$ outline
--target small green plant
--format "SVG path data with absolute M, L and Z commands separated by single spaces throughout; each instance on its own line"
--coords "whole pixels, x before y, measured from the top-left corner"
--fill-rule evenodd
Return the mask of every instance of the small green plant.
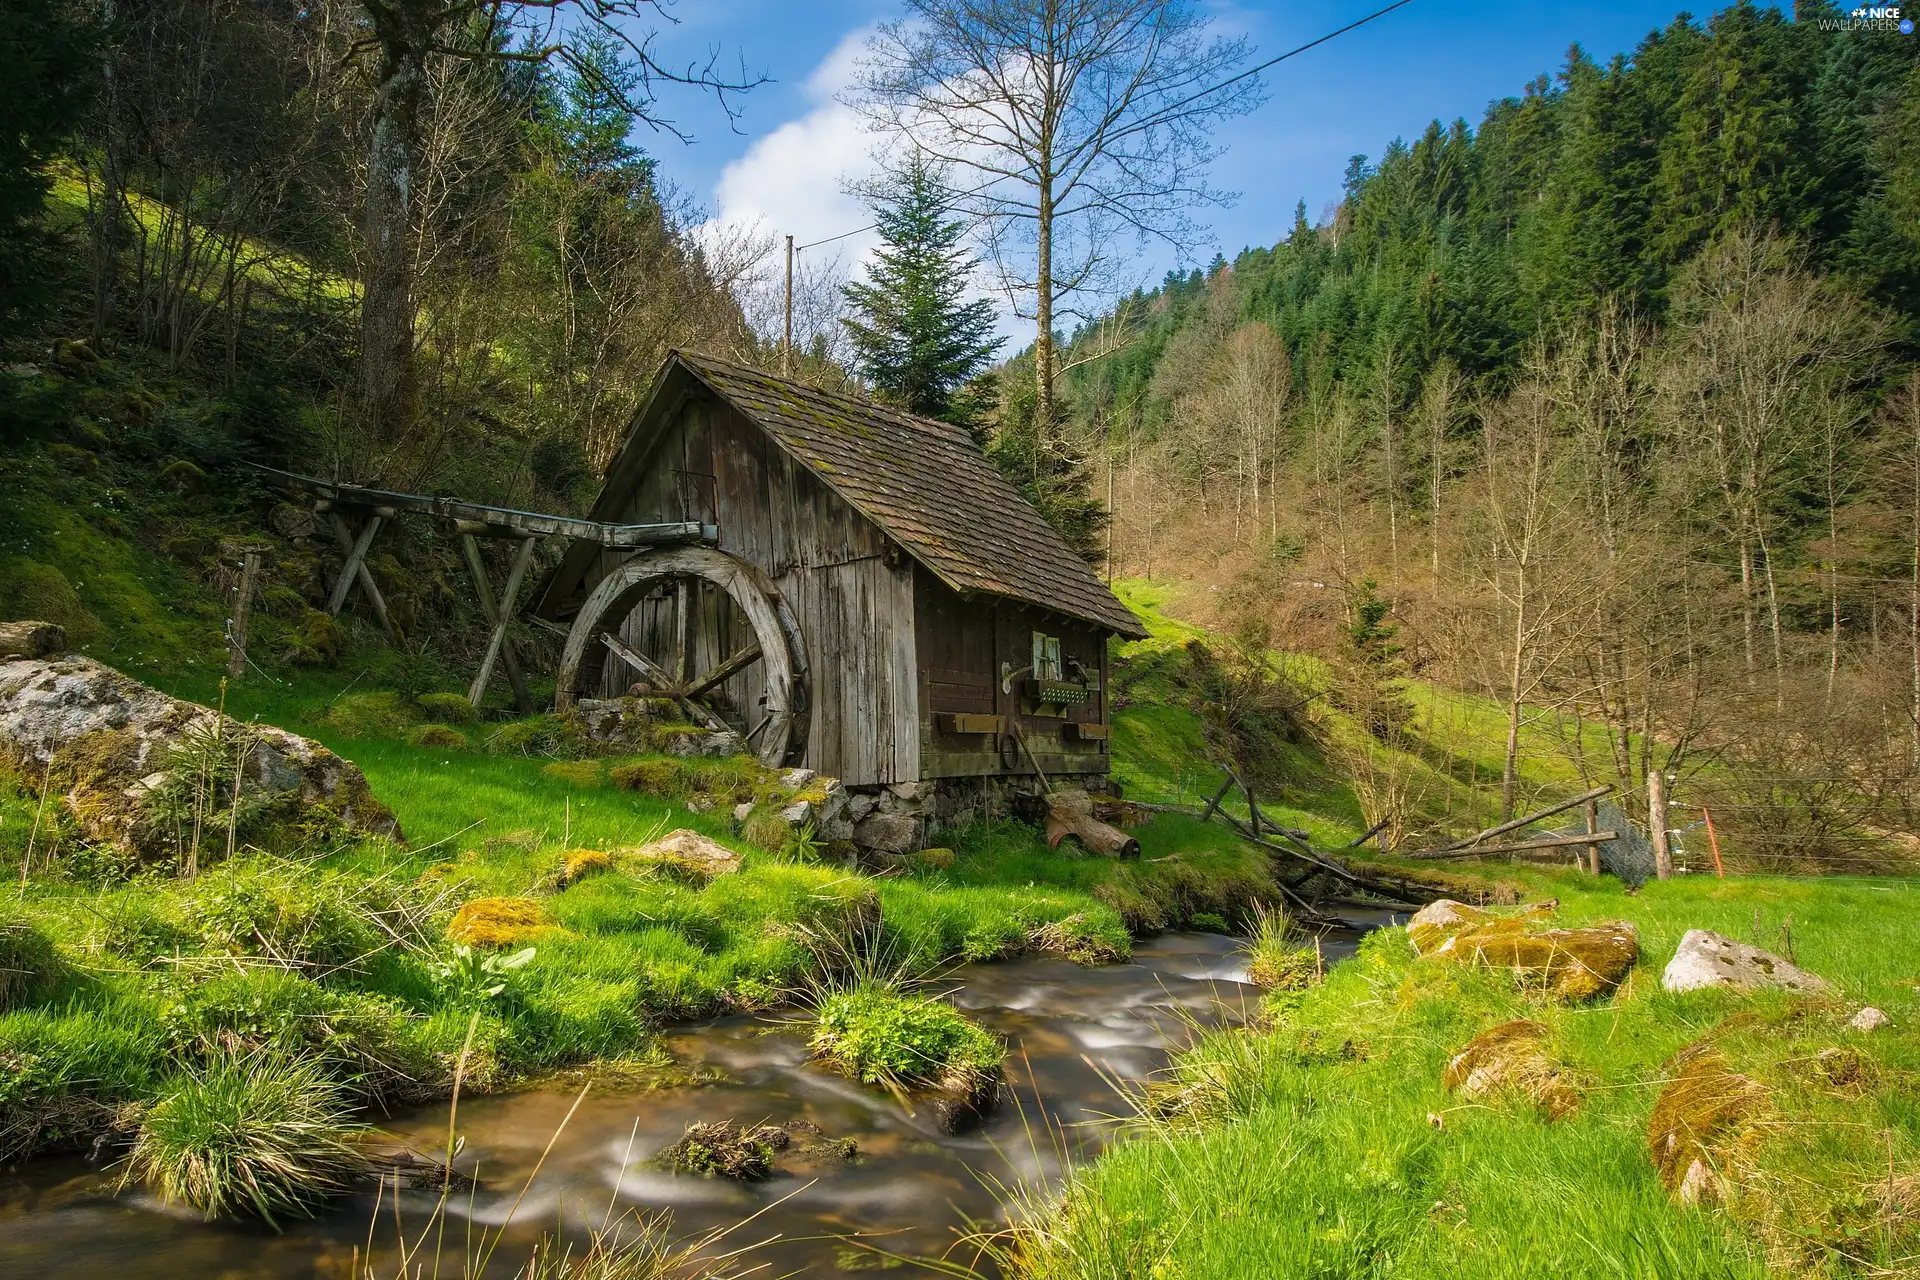
M 362 1128 L 350 1119 L 350 1100 L 343 1085 L 329 1078 L 319 1064 L 257 1054 L 182 1073 L 171 1081 L 145 1113 L 125 1169 L 125 1180 L 141 1179 L 167 1199 L 194 1207 L 207 1217 L 248 1212 L 275 1226 L 279 1217 L 311 1215 L 321 1204 L 347 1191 L 366 1166 L 353 1141 Z
M 810 1046 L 815 1055 L 859 1080 L 896 1090 L 929 1084 L 971 1095 L 997 1076 L 1005 1054 L 999 1040 L 941 1000 L 905 995 L 884 987 L 864 987 L 831 995 L 819 1002 Z
M 480 950 L 460 943 L 453 943 L 450 956 L 433 963 L 431 968 L 436 984 L 449 1000 L 464 1003 L 476 1003 L 494 1000 L 505 993 L 515 973 L 534 959 L 537 948 L 527 947 L 507 955 Z
M 1189 920 L 1189 927 L 1194 931 L 1218 934 L 1229 934 L 1233 931 L 1223 916 L 1215 912 L 1201 911 L 1193 914 Z
M 1306 946 L 1285 910 L 1258 905 L 1255 909 L 1249 951 L 1248 976 L 1253 985 L 1272 990 L 1292 990 L 1310 985 L 1323 975 L 1323 967 L 1317 947 Z
M 783 860 L 795 862 L 811 862 L 817 860 L 825 843 L 816 839 L 816 829 L 813 822 L 808 821 L 796 828 L 790 828 L 787 835 L 778 848 L 776 855 Z
M 48 985 L 56 974 L 58 959 L 53 943 L 41 930 L 28 920 L 7 914 L 0 914 L 0 1010 L 5 1010 L 24 1001 Z

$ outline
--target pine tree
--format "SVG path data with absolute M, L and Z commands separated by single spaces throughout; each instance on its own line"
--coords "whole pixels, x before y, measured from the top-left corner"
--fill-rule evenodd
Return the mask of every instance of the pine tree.
M 883 243 L 865 281 L 848 284 L 843 292 L 854 314 L 845 320 L 863 373 L 882 396 L 923 417 L 948 417 L 956 391 L 985 366 L 1005 339 L 993 336 L 997 313 L 991 300 L 964 301 L 975 260 L 961 247 L 962 223 L 946 218 L 939 175 L 917 155 L 882 191 L 874 207 Z

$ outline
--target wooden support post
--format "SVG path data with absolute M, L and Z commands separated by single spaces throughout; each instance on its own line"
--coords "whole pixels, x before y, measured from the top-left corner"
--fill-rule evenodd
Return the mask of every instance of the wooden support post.
M 1202 812 L 1201 819 L 1203 823 L 1211 820 L 1215 812 L 1228 792 L 1233 786 L 1235 781 L 1230 770 L 1228 775 Z
M 246 651 L 252 600 L 256 590 L 265 548 L 259 544 L 249 543 L 241 544 L 227 543 L 222 546 L 223 559 L 237 555 L 241 561 L 241 570 L 231 610 L 228 632 L 229 654 L 227 672 L 229 679 L 238 679 L 243 675 L 247 661 Z
M 1724 878 L 1724 867 L 1717 840 L 1717 836 L 1709 808 L 1702 806 L 1702 812 L 1717 878 Z
M 1587 835 L 1593 835 L 1598 829 L 1598 799 L 1589 799 L 1584 805 L 1585 827 Z M 1600 844 L 1596 842 L 1588 846 L 1587 859 L 1587 871 L 1596 877 L 1601 874 Z
M 689 684 L 692 664 L 692 647 L 698 636 L 691 619 L 694 596 L 691 582 L 684 577 L 675 581 L 675 644 L 673 656 L 669 666 L 676 688 L 684 689 Z
M 328 512 L 329 523 L 346 557 L 341 573 L 328 604 L 328 613 L 338 616 L 354 583 L 358 581 L 389 641 L 398 641 L 398 635 L 390 621 L 384 600 L 365 562 L 366 553 L 384 518 L 378 512 L 370 515 L 358 538 L 354 537 L 345 520 L 338 513 Z
M 662 695 L 674 698 L 691 719 L 704 723 L 713 732 L 732 732 L 726 722 L 695 699 L 684 696 L 666 669 L 626 645 L 610 632 L 601 632 L 599 638 L 608 649 L 636 670 L 661 686 Z
M 503 612 L 494 595 L 476 539 L 469 533 L 460 535 L 463 556 L 475 585 L 483 613 L 499 637 L 499 657 L 507 672 L 512 689 L 516 711 L 525 714 L 532 710 L 532 704 L 512 643 L 504 637 L 504 629 L 511 616 Z M 525 572 L 524 560 L 531 555 L 531 538 L 523 541 L 515 562 L 521 575 Z M 469 701 L 477 708 L 485 687 L 477 680 L 469 692 Z M 520 583 L 510 575 L 509 590 L 516 592 Z M 490 677 L 490 667 L 483 666 L 482 674 Z M 494 652 L 491 642 L 489 652 Z
M 487 649 L 480 667 L 469 689 L 468 700 L 477 710 L 483 701 L 496 659 L 506 652 L 508 626 L 513 616 L 519 590 L 538 538 L 529 536 L 522 539 L 512 562 L 507 580 L 492 618 L 493 624 Z M 517 710 L 523 715 L 532 709 L 523 678 L 514 678 L 510 670 Z M 471 541 L 472 534 L 462 534 Z
M 1672 878 L 1673 868 L 1668 831 L 1667 806 L 1665 792 L 1665 779 L 1658 769 L 1649 772 L 1647 785 L 1649 812 L 1649 832 L 1654 852 L 1656 877 L 1663 881 Z

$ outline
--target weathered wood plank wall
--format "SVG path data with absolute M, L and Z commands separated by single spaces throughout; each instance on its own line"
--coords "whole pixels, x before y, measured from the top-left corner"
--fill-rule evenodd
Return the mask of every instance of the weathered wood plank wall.
M 722 403 L 703 397 L 690 400 L 662 433 L 623 508 L 634 520 L 697 519 L 717 525 L 719 549 L 762 567 L 793 607 L 808 647 L 812 708 L 805 765 L 855 784 L 909 780 L 920 776 L 921 720 L 914 650 L 914 571 L 881 532 L 804 468 L 791 461 L 763 432 Z M 719 591 L 700 591 L 694 634 L 696 672 L 712 668 L 752 638 L 744 617 Z M 673 650 L 673 601 L 667 597 L 644 603 L 623 628 L 625 640 L 658 661 Z M 724 683 L 717 692 L 744 728 L 753 723 L 764 687 L 758 663 Z M 616 692 L 633 678 L 625 672 L 600 677 L 605 692 Z M 596 580 L 618 560 L 603 556 Z

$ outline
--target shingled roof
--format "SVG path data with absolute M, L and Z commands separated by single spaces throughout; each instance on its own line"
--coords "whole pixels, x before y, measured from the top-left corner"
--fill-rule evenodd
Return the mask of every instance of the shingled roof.
M 778 444 L 954 591 L 1007 597 L 1093 622 L 1133 638 L 1147 634 L 1140 623 L 982 453 L 965 429 L 810 387 L 801 383 L 704 355 L 674 352 L 656 387 L 665 388 L 675 363 L 769 433 Z M 624 455 L 612 464 L 602 503 L 614 498 L 614 478 L 626 471 Z M 631 436 L 622 453 L 651 444 Z

